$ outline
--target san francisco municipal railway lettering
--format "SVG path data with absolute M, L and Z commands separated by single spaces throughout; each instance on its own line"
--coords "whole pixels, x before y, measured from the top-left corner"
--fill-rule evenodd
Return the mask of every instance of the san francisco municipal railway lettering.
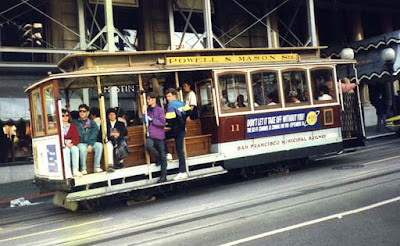
M 295 137 L 281 140 L 267 141 L 259 143 L 257 143 L 242 145 L 237 146 L 237 150 L 240 151 L 248 150 L 252 150 L 271 147 L 301 143 L 310 142 L 319 140 L 323 140 L 327 138 L 327 134 L 318 134 L 320 135 L 309 136 Z
M 258 62 L 263 62 L 286 61 L 298 61 L 298 54 L 263 54 L 261 55 L 241 55 L 219 56 L 209 56 L 187 57 L 170 57 L 166 58 L 166 65 L 189 65 L 202 64 L 223 63 Z

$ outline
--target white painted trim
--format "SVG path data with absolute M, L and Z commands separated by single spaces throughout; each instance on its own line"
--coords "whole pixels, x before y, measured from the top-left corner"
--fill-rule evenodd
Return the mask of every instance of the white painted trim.
M 331 220 L 336 219 L 341 219 L 345 216 L 347 216 L 363 212 L 377 208 L 386 205 L 400 201 L 400 196 L 390 199 L 386 200 L 356 209 L 343 212 L 312 220 L 293 225 L 259 234 L 245 238 L 226 243 L 219 246 L 231 246 L 243 244 L 249 242 L 256 240 L 285 232 L 291 231 L 297 229 L 312 225 Z

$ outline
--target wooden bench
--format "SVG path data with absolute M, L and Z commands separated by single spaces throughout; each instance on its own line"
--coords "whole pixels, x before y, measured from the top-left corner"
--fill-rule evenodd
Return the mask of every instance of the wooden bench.
M 187 157 L 202 155 L 210 153 L 211 141 L 211 134 L 202 135 L 200 120 L 192 120 L 191 122 L 187 122 L 187 130 L 185 139 L 186 145 L 186 153 Z M 145 156 L 144 144 L 143 131 L 143 126 L 136 126 L 132 127 L 128 127 L 128 138 L 129 136 L 128 145 L 131 150 L 131 155 L 125 159 L 126 166 L 131 166 L 144 164 L 146 163 Z M 177 153 L 175 147 L 175 143 L 174 139 L 168 139 L 167 142 L 169 153 L 171 153 L 174 159 L 178 159 Z M 150 162 L 154 162 L 153 157 Z

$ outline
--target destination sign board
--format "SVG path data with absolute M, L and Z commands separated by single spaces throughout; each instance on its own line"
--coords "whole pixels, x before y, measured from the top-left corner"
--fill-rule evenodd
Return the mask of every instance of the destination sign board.
M 200 65 L 220 63 L 247 63 L 270 62 L 296 61 L 299 59 L 298 54 L 260 54 L 258 55 L 239 55 L 217 56 L 199 56 L 193 57 L 195 56 L 187 57 L 166 57 L 166 65 Z

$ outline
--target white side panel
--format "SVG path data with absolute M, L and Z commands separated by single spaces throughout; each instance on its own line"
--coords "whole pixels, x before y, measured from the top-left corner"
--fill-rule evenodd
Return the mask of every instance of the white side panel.
M 35 175 L 40 177 L 52 179 L 57 180 L 62 180 L 63 178 L 62 163 L 60 143 L 59 136 L 55 135 L 56 136 L 51 136 L 33 139 L 32 141 L 33 151 L 33 155 L 35 171 Z
M 333 129 L 320 130 L 298 133 L 251 139 L 220 144 L 219 148 L 226 157 L 226 159 L 231 159 L 248 156 L 270 153 L 282 151 L 286 151 L 294 149 L 311 147 L 342 142 L 341 129 L 339 128 L 331 128 Z

